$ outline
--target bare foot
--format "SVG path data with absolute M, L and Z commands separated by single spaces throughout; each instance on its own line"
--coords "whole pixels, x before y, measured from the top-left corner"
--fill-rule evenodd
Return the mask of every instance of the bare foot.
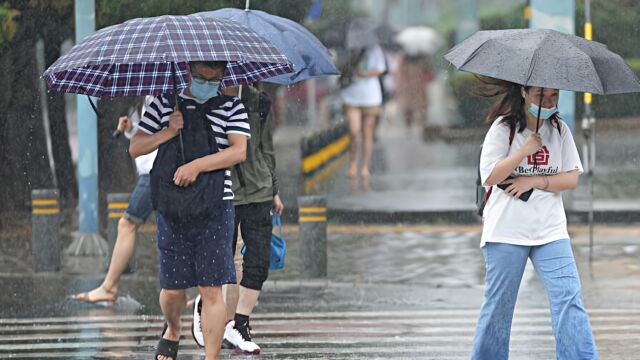
M 348 177 L 352 179 L 357 177 L 357 166 L 356 162 L 351 162 L 347 174 Z
M 72 295 L 72 298 L 75 300 L 88 303 L 95 303 L 102 302 L 113 303 L 116 301 L 118 293 L 116 288 L 110 290 L 101 285 L 100 286 L 88 292 Z
M 362 168 L 360 174 L 364 181 L 368 181 L 370 177 L 370 173 L 368 168 Z

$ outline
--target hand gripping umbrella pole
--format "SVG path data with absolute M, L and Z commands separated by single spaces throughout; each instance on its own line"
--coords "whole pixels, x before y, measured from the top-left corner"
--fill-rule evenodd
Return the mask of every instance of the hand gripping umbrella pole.
M 175 104 L 174 112 L 175 111 L 177 111 L 178 107 L 178 94 L 177 83 L 176 68 L 177 66 L 175 62 L 171 62 L 172 79 L 173 87 L 173 93 Z M 186 165 L 186 162 L 184 152 L 184 145 L 183 141 L 182 132 L 180 128 L 178 135 L 179 135 L 179 139 L 181 155 L 182 163 Z
M 541 112 L 544 96 L 544 87 L 541 88 L 540 100 L 538 108 L 537 118 L 536 125 L 536 134 L 539 133 L 540 120 Z M 534 155 L 534 172 L 537 167 L 537 156 Z

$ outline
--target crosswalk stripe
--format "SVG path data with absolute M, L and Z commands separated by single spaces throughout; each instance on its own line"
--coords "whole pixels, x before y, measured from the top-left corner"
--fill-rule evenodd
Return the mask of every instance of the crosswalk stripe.
M 460 331 L 474 331 L 475 322 L 469 321 L 466 326 L 432 326 L 428 323 L 403 322 L 372 324 L 366 324 L 359 326 L 349 323 L 332 322 L 282 323 L 274 329 L 274 324 L 254 322 L 255 333 L 284 334 L 292 333 L 288 330 L 280 330 L 302 325 L 306 326 L 305 332 L 312 333 L 322 333 L 328 330 L 343 333 L 349 333 L 355 330 L 372 334 L 379 333 L 386 333 L 393 329 L 403 330 L 410 326 L 412 332 L 421 333 L 431 333 L 435 332 L 452 333 Z M 42 327 L 26 326 L 0 327 L 0 334 L 41 332 L 45 333 L 65 331 L 119 330 L 144 329 L 149 328 L 149 324 L 142 322 L 133 322 L 122 323 L 115 322 L 94 324 L 88 323 L 81 324 L 47 325 Z M 596 322 L 600 331 L 635 331 L 640 332 L 640 324 L 636 323 L 630 324 L 623 324 L 616 322 L 612 324 Z M 513 327 L 513 331 L 532 332 L 549 329 L 550 323 L 533 324 L 526 322 L 514 322 L 518 325 Z M 154 327 L 160 330 L 161 324 L 157 323 Z M 383 327 L 379 325 L 388 325 Z
M 302 313 L 275 313 L 261 314 L 259 313 L 252 315 L 252 320 L 289 319 L 313 319 L 342 318 L 372 318 L 376 319 L 387 318 L 406 318 L 429 317 L 439 318 L 460 317 L 466 317 L 470 316 L 477 317 L 479 309 L 476 308 L 472 309 L 449 309 L 418 311 L 378 311 L 356 312 L 324 312 Z M 136 315 L 111 315 L 113 316 L 71 317 L 39 318 L 17 319 L 0 319 L 0 325 L 11 324 L 53 323 L 70 322 L 90 322 L 137 320 L 154 321 L 162 321 L 162 317 L 154 315 L 146 315 L 142 316 Z M 640 316 L 640 308 L 636 309 L 602 308 L 604 309 L 589 309 L 588 312 L 591 318 L 606 316 L 618 315 L 626 317 L 635 316 Z M 535 316 L 542 315 L 548 316 L 550 311 L 546 308 L 536 308 L 534 309 L 516 309 L 515 317 Z M 185 315 L 182 319 L 189 319 L 191 316 Z
M 253 332 L 266 353 L 281 356 L 312 358 L 316 355 L 327 354 L 340 358 L 344 356 L 391 359 L 412 358 L 450 360 L 468 358 L 475 330 L 478 309 L 445 309 L 422 311 L 387 311 L 255 314 L 252 318 Z M 75 359 L 96 356 L 100 358 L 126 358 L 130 355 L 152 353 L 157 342 L 163 321 L 161 316 L 116 315 L 112 316 L 79 316 L 59 318 L 17 319 L 0 319 L 0 358 L 33 359 Z M 511 359 L 527 359 L 526 354 L 539 354 L 536 358 L 554 357 L 554 342 L 548 308 L 531 309 L 517 309 L 513 324 L 511 342 Z M 635 344 L 640 335 L 640 309 L 591 309 L 589 313 L 597 341 L 605 342 L 601 349 L 621 343 Z M 183 318 L 183 335 L 180 354 L 198 356 L 203 354 L 191 338 L 190 329 L 192 317 L 186 314 Z

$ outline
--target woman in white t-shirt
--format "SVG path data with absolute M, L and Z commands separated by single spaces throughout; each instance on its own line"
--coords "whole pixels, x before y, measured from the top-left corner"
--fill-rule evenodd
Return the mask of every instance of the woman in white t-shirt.
M 341 91 L 341 98 L 343 102 L 345 116 L 349 126 L 352 137 L 352 143 L 350 157 L 350 164 L 348 172 L 349 177 L 353 179 L 357 178 L 357 153 L 361 143 L 363 150 L 360 174 L 366 187 L 368 187 L 370 173 L 369 169 L 373 147 L 373 142 L 375 125 L 382 103 L 382 91 L 379 78 L 386 70 L 386 63 L 383 51 L 380 46 L 376 45 L 363 50 L 362 55 L 357 57 L 358 62 L 352 77 L 352 82 Z
M 485 294 L 474 340 L 472 359 L 502 360 L 508 359 L 511 324 L 518 291 L 527 259 L 531 259 L 537 274 L 546 290 L 550 305 L 557 359 L 598 359 L 589 319 L 582 300 L 580 282 L 569 238 L 561 192 L 575 188 L 583 170 L 570 129 L 560 118 L 557 109 L 559 90 L 528 87 L 493 79 L 481 79 L 488 87 L 476 95 L 487 97 L 500 96 L 486 118 L 492 125 L 485 137 L 480 162 L 481 179 L 489 194 L 483 216 L 482 247 L 486 265 Z M 519 197 L 532 191 L 526 202 Z M 536 134 L 538 114 L 540 118 L 538 131 Z

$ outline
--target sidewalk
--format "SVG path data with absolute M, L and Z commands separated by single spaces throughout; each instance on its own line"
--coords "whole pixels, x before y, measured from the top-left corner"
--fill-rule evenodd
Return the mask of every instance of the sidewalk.
M 392 223 L 396 222 L 415 223 L 477 223 L 478 219 L 475 213 L 475 185 L 479 147 L 482 141 L 482 137 L 471 137 L 458 141 L 446 142 L 442 140 L 424 141 L 418 129 L 408 131 L 397 121 L 390 119 L 380 124 L 373 156 L 371 190 L 367 192 L 361 189 L 353 190 L 346 176 L 346 167 L 336 173 L 327 184 L 326 194 L 331 221 L 346 223 Z M 634 155 L 640 153 L 640 145 L 637 141 L 640 130 L 632 129 L 608 129 L 597 134 L 597 165 L 594 178 L 594 206 L 596 222 L 614 222 L 621 223 L 636 222 L 640 220 L 640 193 L 636 180 L 640 175 L 640 159 Z M 278 168 L 285 204 L 295 204 L 299 189 L 299 154 L 296 153 L 302 132 L 299 128 L 286 127 L 276 130 L 276 149 L 279 163 Z M 586 222 L 589 205 L 588 199 L 587 176 L 583 174 L 578 188 L 565 197 L 565 204 L 571 223 Z M 579 152 L 582 146 L 577 138 Z

